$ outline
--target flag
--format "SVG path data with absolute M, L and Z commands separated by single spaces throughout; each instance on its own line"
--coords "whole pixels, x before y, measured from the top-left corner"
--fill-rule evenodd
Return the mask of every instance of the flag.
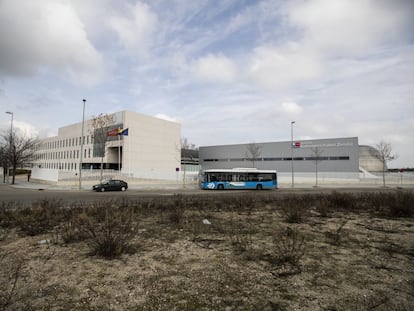
M 118 128 L 116 128 L 112 130 L 107 132 L 107 136 L 115 136 L 119 135 L 119 133 L 120 129 Z
M 124 129 L 119 129 L 118 135 L 128 136 L 128 128 Z

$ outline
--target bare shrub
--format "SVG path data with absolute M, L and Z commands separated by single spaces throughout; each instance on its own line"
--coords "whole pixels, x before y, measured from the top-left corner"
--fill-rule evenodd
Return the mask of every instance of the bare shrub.
M 11 202 L 1 202 L 0 205 L 0 227 L 3 228 L 10 228 L 14 226 L 13 217 L 14 212 L 18 207 L 16 203 L 9 201 Z
M 347 224 L 348 220 L 349 219 L 343 219 L 337 226 L 333 232 L 325 232 L 325 235 L 327 239 L 328 239 L 330 243 L 336 245 L 340 245 L 343 240 L 344 234 L 343 227 Z
M 46 199 L 44 200 L 34 201 L 31 207 L 27 207 L 19 208 L 13 211 L 13 219 L 15 225 L 19 227 L 22 232 L 28 235 L 33 236 L 45 233 L 54 228 L 62 219 L 62 201 L 58 199 Z
M 414 193 L 407 191 L 398 191 L 387 195 L 386 198 L 389 215 L 392 217 L 412 217 L 414 214 Z
M 342 193 L 335 191 L 333 191 L 327 198 L 329 201 L 332 208 L 343 210 L 353 210 L 355 207 L 357 202 L 356 198 L 353 194 L 347 193 Z
M 291 223 L 301 223 L 306 221 L 309 215 L 310 209 L 310 202 L 307 196 L 302 195 L 298 197 L 290 196 L 287 197 L 280 202 L 281 206 L 280 211 L 282 215 L 286 222 Z
M 131 242 L 137 231 L 137 220 L 134 212 L 132 208 L 120 208 L 115 200 L 107 202 L 96 202 L 86 209 L 79 215 L 78 220 L 80 231 L 88 237 L 87 242 L 91 249 L 92 254 L 101 256 L 110 259 L 118 257 L 122 254 L 132 250 Z
M 256 199 L 253 195 L 249 194 L 245 194 L 243 195 L 237 196 L 232 198 L 232 203 L 234 206 L 235 210 L 240 212 L 244 211 L 248 213 L 250 215 L 255 207 L 256 205 Z
M 279 230 L 274 234 L 273 239 L 273 245 L 274 247 L 272 257 L 274 264 L 280 265 L 289 264 L 292 268 L 300 270 L 300 261 L 305 253 L 306 247 L 305 238 L 303 234 L 296 228 L 286 227 L 285 229 Z
M 0 253 L 0 265 L 3 267 L 0 270 L 0 310 L 6 310 L 13 305 L 14 301 L 18 295 L 18 282 L 21 278 L 22 271 L 25 263 L 22 257 L 17 256 L 12 254 L 4 253 Z
M 80 229 L 79 219 L 79 215 L 82 211 L 81 208 L 72 207 L 63 211 L 63 220 L 57 228 L 57 234 L 62 240 L 65 244 L 77 242 L 85 240 L 88 237 Z
M 174 195 L 173 199 L 168 201 L 169 202 L 164 203 L 163 207 L 168 223 L 178 226 L 182 225 L 182 224 L 184 220 L 184 214 L 187 203 L 185 199 L 182 195 Z
M 316 206 L 315 205 L 316 212 L 318 212 L 321 218 L 322 217 L 330 217 L 332 213 L 330 206 L 330 203 L 326 196 L 320 196 L 320 198 L 315 202 Z
M 228 231 L 228 236 L 231 244 L 235 247 L 236 251 L 241 252 L 246 252 L 252 250 L 253 244 L 252 233 L 250 229 L 243 226 L 239 223 L 232 222 Z

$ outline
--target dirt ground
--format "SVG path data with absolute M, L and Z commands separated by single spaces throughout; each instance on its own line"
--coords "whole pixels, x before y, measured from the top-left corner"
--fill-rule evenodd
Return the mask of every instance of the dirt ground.
M 253 200 L 246 195 L 239 195 L 230 201 L 222 202 L 212 201 L 195 207 L 191 199 L 187 199 L 177 208 L 139 212 L 136 230 L 127 252 L 114 259 L 107 259 L 91 254 L 89 244 L 84 241 L 65 243 L 58 228 L 36 236 L 25 236 L 18 228 L 2 228 L 0 236 L 0 278 L 2 291 L 0 310 L 393 310 L 414 310 L 414 223 L 412 217 L 390 217 L 362 209 L 338 209 L 313 203 L 309 209 L 299 211 L 299 219 L 288 218 L 292 203 L 269 200 Z

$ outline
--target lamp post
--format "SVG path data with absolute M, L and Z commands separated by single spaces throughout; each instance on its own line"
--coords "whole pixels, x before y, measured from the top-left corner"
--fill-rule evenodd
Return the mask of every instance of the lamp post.
M 81 150 L 79 168 L 79 190 L 81 190 L 82 184 L 82 167 L 83 155 L 84 137 L 84 123 L 85 109 L 86 99 L 83 99 L 83 110 L 82 121 L 81 140 Z
M 13 132 L 13 119 L 14 115 L 13 112 L 7 111 L 6 110 L 6 114 L 10 114 L 11 116 L 11 125 L 10 129 L 9 144 L 9 161 L 11 158 L 12 154 L 12 150 Z M 7 183 L 9 183 L 10 169 L 10 167 L 8 167 Z
M 292 121 L 291 124 L 291 157 L 291 180 L 292 188 L 294 188 L 294 161 L 293 148 L 294 150 L 293 141 L 293 126 L 295 123 L 295 121 Z

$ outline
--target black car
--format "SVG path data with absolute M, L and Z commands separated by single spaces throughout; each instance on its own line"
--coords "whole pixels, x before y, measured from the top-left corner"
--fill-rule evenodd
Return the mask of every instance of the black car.
M 97 191 L 102 191 L 100 192 L 109 191 L 124 191 L 128 189 L 128 183 L 122 180 L 110 179 L 112 180 L 104 181 L 103 183 L 99 184 L 93 186 L 92 190 Z

